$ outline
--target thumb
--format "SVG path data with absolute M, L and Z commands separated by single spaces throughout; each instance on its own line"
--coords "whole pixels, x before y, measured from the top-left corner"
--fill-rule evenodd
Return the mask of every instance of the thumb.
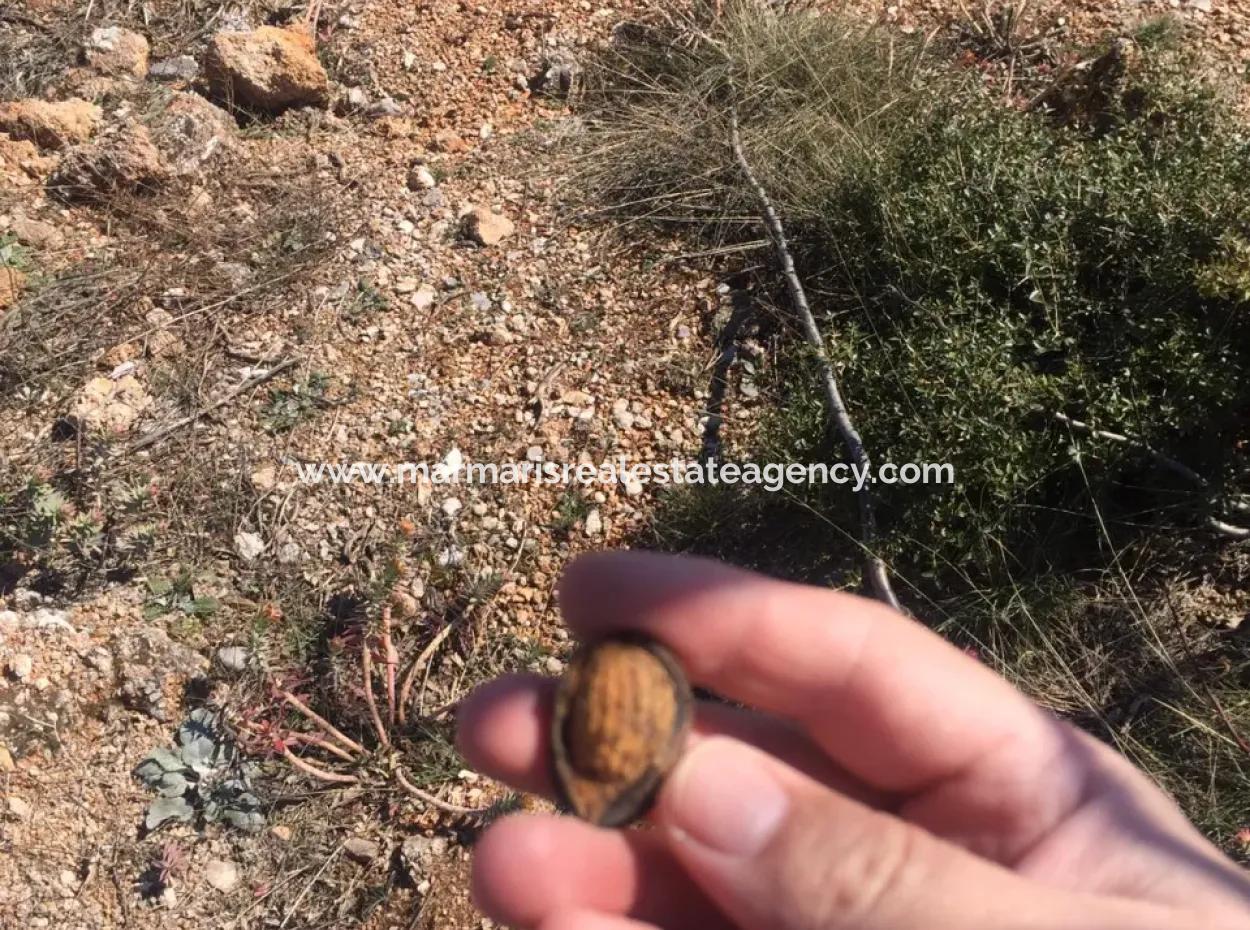
M 761 752 L 726 737 L 701 741 L 679 762 L 660 795 L 656 820 L 668 835 L 672 850 L 695 883 L 737 924 L 747 930 L 1011 930 L 1071 930 L 1146 930 L 1153 927 L 1177 928 L 1175 916 L 1124 901 L 1072 894 L 1039 886 L 897 818 L 869 808 L 836 793 Z

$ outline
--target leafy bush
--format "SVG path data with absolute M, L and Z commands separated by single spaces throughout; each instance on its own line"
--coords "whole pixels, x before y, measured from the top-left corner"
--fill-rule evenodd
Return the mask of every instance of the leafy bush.
M 884 498 L 889 520 L 901 542 L 897 555 L 932 550 L 915 567 L 943 576 L 942 562 L 1019 571 L 1034 542 L 1091 537 L 1090 494 L 1104 513 L 1133 523 L 1151 522 L 1154 509 L 1180 508 L 1166 523 L 1218 502 L 1200 499 L 1134 446 L 1080 443 L 1080 460 L 1053 415 L 1062 414 L 1126 435 L 1190 466 L 1218 485 L 1234 479 L 1246 463 L 1237 453 L 1250 400 L 1250 322 L 1241 231 L 1250 217 L 1250 149 L 1212 96 L 1175 70 L 1161 69 L 1143 75 L 1155 110 L 1098 137 L 1053 126 L 986 101 L 964 99 L 922 121 L 891 157 L 865 166 L 827 192 L 819 218 L 800 229 L 804 266 L 842 312 L 829 327 L 829 343 L 841 367 L 869 446 L 880 461 L 953 462 L 958 492 L 923 487 Z M 778 442 L 815 449 L 824 424 L 810 417 Z M 1004 566 L 1003 551 L 1018 554 Z
M 745 152 L 781 214 L 853 415 L 876 462 L 951 462 L 956 486 L 876 486 L 878 513 L 899 591 L 925 621 L 992 664 L 1038 700 L 1116 746 L 1167 786 L 1206 833 L 1243 858 L 1246 765 L 1241 734 L 1250 726 L 1245 650 L 1181 598 L 1192 574 L 1218 590 L 1244 580 L 1244 559 L 1222 558 L 1171 528 L 1234 512 L 1247 477 L 1246 445 L 1250 389 L 1250 145 L 1228 106 L 1187 67 L 1171 22 L 1154 22 L 1126 52 L 1107 86 L 1078 86 L 1054 99 L 1086 109 L 1029 109 L 1051 78 L 1026 66 L 1014 72 L 1015 101 L 960 55 L 833 16 L 771 12 L 761 1 L 727 0 L 722 18 L 694 23 L 669 12 L 622 32 L 590 87 L 587 144 L 579 180 L 594 209 L 624 223 L 655 222 L 695 235 L 720 256 L 745 251 L 757 293 L 772 294 L 771 337 L 780 350 L 760 394 L 775 399 L 748 453 L 764 461 L 844 459 L 758 219 L 759 208 L 728 146 L 730 107 L 739 110 Z M 843 586 L 854 585 L 859 523 L 849 489 L 793 487 L 784 495 L 702 486 L 670 495 L 655 528 L 665 548 L 696 548 L 781 575 Z M 1107 441 L 1061 423 L 1060 415 L 1134 440 Z M 1161 455 L 1195 471 L 1188 478 Z

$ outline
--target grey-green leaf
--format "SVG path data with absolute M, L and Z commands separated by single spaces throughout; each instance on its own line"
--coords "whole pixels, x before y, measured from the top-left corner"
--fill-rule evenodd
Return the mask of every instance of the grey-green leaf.
M 175 754 L 166 748 L 157 748 L 144 757 L 132 773 L 148 787 L 154 789 L 158 788 L 163 777 L 166 773 L 180 771 L 185 767 L 183 761 Z
M 187 790 L 189 783 L 185 776 L 180 772 L 167 772 L 162 775 L 158 784 L 154 786 L 162 798 L 170 798 L 181 797 Z
M 148 830 L 153 830 L 172 820 L 184 822 L 190 821 L 194 815 L 194 810 L 183 796 L 176 797 L 162 797 L 155 800 L 150 804 L 146 815 L 145 824 Z

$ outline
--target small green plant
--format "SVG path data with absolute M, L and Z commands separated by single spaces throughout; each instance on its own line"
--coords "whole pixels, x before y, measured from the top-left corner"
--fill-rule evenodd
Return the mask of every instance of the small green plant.
M 552 531 L 563 536 L 570 534 L 577 525 L 586 518 L 590 511 L 590 504 L 586 497 L 576 488 L 571 488 L 564 491 L 557 500 L 555 517 L 552 522 Z
M 257 766 L 241 759 L 234 741 L 225 730 L 223 712 L 210 707 L 194 709 L 177 730 L 174 748 L 157 748 L 147 755 L 134 770 L 133 775 L 158 796 L 149 804 L 145 817 L 145 827 L 149 832 L 171 822 L 193 823 L 200 825 L 219 822 L 247 832 L 256 832 L 262 828 L 265 819 L 261 803 L 252 786 Z
M 29 255 L 25 248 L 17 241 L 16 237 L 9 235 L 0 235 L 0 267 L 9 268 L 20 270 L 27 268 L 30 264 Z
M 194 589 L 194 576 L 189 572 L 182 572 L 172 577 L 155 576 L 147 579 L 148 596 L 144 606 L 144 618 L 152 619 L 175 612 L 194 618 L 203 618 L 211 616 L 218 610 L 220 605 L 215 598 L 204 596 L 197 596 Z
M 270 432 L 287 432 L 316 415 L 327 403 L 326 397 L 330 383 L 330 376 L 314 371 L 305 383 L 289 388 L 271 390 L 269 403 L 263 415 L 265 427 Z
M 376 287 L 367 281 L 359 281 L 354 292 L 350 296 L 348 304 L 344 311 L 345 316 L 350 319 L 359 316 L 383 312 L 391 308 L 390 299 Z

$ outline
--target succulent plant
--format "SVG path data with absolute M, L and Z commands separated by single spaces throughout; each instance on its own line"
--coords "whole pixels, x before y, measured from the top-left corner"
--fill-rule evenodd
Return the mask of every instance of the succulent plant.
M 174 748 L 160 747 L 147 754 L 132 774 L 158 795 L 147 808 L 145 826 L 150 832 L 169 822 L 223 823 L 252 833 L 263 827 L 264 815 L 251 783 L 257 766 L 241 759 L 235 743 L 222 725 L 223 715 L 219 709 L 203 707 L 193 710 L 177 730 Z

